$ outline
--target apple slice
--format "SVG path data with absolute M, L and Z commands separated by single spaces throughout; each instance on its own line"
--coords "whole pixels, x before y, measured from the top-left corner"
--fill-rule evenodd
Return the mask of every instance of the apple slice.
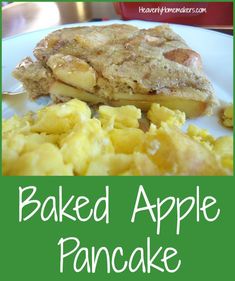
M 96 83 L 96 73 L 94 69 L 85 61 L 70 55 L 56 54 L 49 57 L 47 64 L 51 69 L 56 79 L 60 80 L 65 83 L 73 86 L 87 91 L 92 92 Z

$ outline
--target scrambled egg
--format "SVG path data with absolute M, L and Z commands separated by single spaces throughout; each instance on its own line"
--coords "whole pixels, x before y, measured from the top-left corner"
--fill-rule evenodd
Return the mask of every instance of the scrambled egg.
M 225 127 L 233 128 L 233 104 L 232 104 L 228 106 L 223 110 L 222 118 L 222 122 Z
M 208 130 L 202 129 L 194 125 L 189 125 L 188 129 L 187 130 L 187 134 L 192 138 L 196 140 L 207 147 L 208 149 L 212 150 L 213 146 L 214 146 L 215 140 L 213 136 L 209 134 Z
M 140 127 L 141 111 L 134 106 L 124 106 L 120 107 L 100 106 L 94 118 L 89 107 L 85 102 L 75 99 L 63 104 L 52 105 L 39 110 L 36 114 L 30 113 L 23 117 L 15 116 L 3 122 L 2 137 L 2 153 L 3 175 L 231 175 L 233 171 L 233 138 L 227 136 L 216 139 L 206 131 L 195 126 L 191 125 L 186 133 L 179 128 L 185 123 L 185 113 L 172 110 L 154 103 L 147 114 L 151 125 L 144 132 Z
M 185 113 L 178 110 L 171 110 L 168 108 L 160 105 L 156 103 L 153 103 L 151 107 L 147 114 L 147 116 L 152 123 L 158 125 L 156 126 L 160 126 L 162 122 L 166 122 L 170 125 L 174 125 L 180 127 L 185 123 L 186 117 Z
M 126 128 L 137 128 L 139 127 L 139 123 L 138 121 L 141 117 L 141 110 L 132 105 L 123 106 L 119 107 L 112 107 L 103 105 L 99 107 L 99 118 L 101 122 L 104 127 L 119 128 L 119 129 Z

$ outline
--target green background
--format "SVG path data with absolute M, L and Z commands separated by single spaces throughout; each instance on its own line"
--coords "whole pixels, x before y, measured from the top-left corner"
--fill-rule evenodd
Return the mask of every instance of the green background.
M 41 280 L 82 280 L 86 281 L 93 280 L 169 280 L 179 281 L 186 280 L 233 280 L 235 276 L 234 270 L 235 236 L 235 200 L 234 177 L 86 177 L 0 177 L 1 182 L 0 195 L 1 200 L 0 207 L 1 220 L 0 259 L 1 268 L 0 272 L 1 280 L 9 281 L 14 280 L 34 281 Z M 175 273 L 162 273 L 152 270 L 151 274 L 138 272 L 134 273 L 126 272 L 119 274 L 113 273 L 107 274 L 104 265 L 104 259 L 99 265 L 96 274 L 89 274 L 84 271 L 80 273 L 74 273 L 72 269 L 72 258 L 65 265 L 65 271 L 62 275 L 59 271 L 59 248 L 57 244 L 60 237 L 74 236 L 79 238 L 82 246 L 89 247 L 94 246 L 98 247 L 105 246 L 111 250 L 117 246 L 122 246 L 128 257 L 133 249 L 137 247 L 145 247 L 147 235 L 151 237 L 153 251 L 160 247 L 175 247 L 178 251 L 178 256 L 182 261 L 180 269 Z M 85 223 L 66 221 L 62 223 L 50 222 L 42 222 L 37 215 L 30 221 L 23 223 L 18 222 L 18 186 L 34 185 L 38 187 L 37 196 L 41 201 L 50 195 L 58 195 L 58 185 L 63 185 L 64 197 L 85 195 L 94 203 L 99 197 L 104 195 L 106 185 L 110 185 L 110 223 L 89 221 Z M 163 198 L 167 196 L 173 196 L 182 198 L 194 195 L 198 184 L 201 190 L 201 197 L 209 195 L 216 197 L 218 206 L 221 210 L 220 218 L 215 222 L 210 223 L 202 219 L 200 223 L 195 222 L 195 209 L 182 224 L 180 237 L 175 235 L 175 212 L 163 223 L 161 235 L 156 235 L 156 224 L 152 222 L 147 214 L 139 214 L 134 225 L 130 221 L 138 189 L 140 184 L 144 185 L 145 190 L 154 205 L 156 197 Z

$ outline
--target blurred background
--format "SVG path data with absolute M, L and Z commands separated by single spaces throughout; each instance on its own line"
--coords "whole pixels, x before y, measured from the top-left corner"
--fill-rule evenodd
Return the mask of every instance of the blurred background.
M 187 2 L 183 3 L 178 2 L 174 3 L 164 2 L 152 2 L 148 3 L 134 2 L 135 3 L 122 2 L 113 4 L 109 2 L 2 2 L 2 36 L 6 37 L 36 30 L 70 23 L 107 20 L 112 19 L 139 19 L 163 22 L 186 24 L 199 26 L 227 33 L 233 35 L 233 12 L 233 2 L 223 2 L 219 3 L 211 2 L 197 2 L 193 3 Z M 206 8 L 208 13 L 200 14 L 171 14 L 163 13 L 162 15 L 158 14 L 147 14 L 138 12 L 140 7 L 166 7 L 181 7 L 185 6 L 189 7 Z
M 117 19 L 121 18 L 116 13 L 112 3 L 104 2 L 78 2 L 74 3 L 62 2 L 17 2 L 6 5 L 5 1 L 2 16 L 3 24 L 3 37 L 15 35 L 24 32 L 34 31 L 34 30 L 46 28 L 64 24 L 80 22 L 93 21 L 109 19 Z

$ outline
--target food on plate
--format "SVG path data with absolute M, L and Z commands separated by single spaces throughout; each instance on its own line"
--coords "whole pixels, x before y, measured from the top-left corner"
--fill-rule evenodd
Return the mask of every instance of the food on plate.
M 182 112 L 178 110 L 171 110 L 168 108 L 155 103 L 151 105 L 150 109 L 147 114 L 148 119 L 154 124 L 158 126 L 160 126 L 162 122 L 166 122 L 166 120 L 168 124 L 177 125 L 175 126 L 181 127 L 185 122 L 186 117 L 184 112 Z
M 153 103 L 158 103 L 171 109 L 179 110 L 185 113 L 188 118 L 212 113 L 214 107 L 217 103 L 212 86 L 202 70 L 202 62 L 199 54 L 191 49 L 180 36 L 175 33 L 167 24 L 148 29 L 139 29 L 131 25 L 119 24 L 115 25 L 66 28 L 53 32 L 40 41 L 34 50 L 36 61 L 29 58 L 24 59 L 16 68 L 13 73 L 14 77 L 22 82 L 25 89 L 28 93 L 29 97 L 33 99 L 43 95 L 50 95 L 53 100 L 65 102 L 73 98 L 77 98 L 91 104 L 105 104 L 113 106 L 132 105 L 147 111 Z
M 101 122 L 104 127 L 112 126 L 116 128 L 123 128 L 127 127 L 133 128 L 137 128 L 139 127 L 139 123 L 138 121 L 141 117 L 141 110 L 132 105 L 128 105 L 126 106 L 119 107 L 101 106 L 99 108 L 99 118 Z
M 231 104 L 227 106 L 222 110 L 222 123 L 225 127 L 232 128 L 233 128 L 233 104 Z
M 36 113 L 31 112 L 22 117 L 15 116 L 2 122 L 2 155 L 3 175 L 124 175 L 233 175 L 233 138 L 226 136 L 215 139 L 207 131 L 191 125 L 186 133 L 180 129 L 185 120 L 185 114 L 177 110 L 172 110 L 154 103 L 147 114 L 150 119 L 149 124 L 143 131 L 140 125 L 143 115 L 139 109 L 132 105 L 117 107 L 101 106 L 95 111 L 84 102 L 77 99 L 72 99 L 68 102 L 47 106 Z
M 218 155 L 222 165 L 223 165 L 223 167 L 230 169 L 232 172 L 233 166 L 233 153 L 230 152 L 233 152 L 233 138 L 228 136 L 224 136 L 217 139 L 214 144 L 213 151 Z
M 191 124 L 188 126 L 187 133 L 191 138 L 192 138 L 196 140 L 202 144 L 207 147 L 207 148 L 212 150 L 215 143 L 215 138 L 211 135 L 209 134 L 208 130 L 204 129 L 202 129 L 196 126 L 196 125 Z

